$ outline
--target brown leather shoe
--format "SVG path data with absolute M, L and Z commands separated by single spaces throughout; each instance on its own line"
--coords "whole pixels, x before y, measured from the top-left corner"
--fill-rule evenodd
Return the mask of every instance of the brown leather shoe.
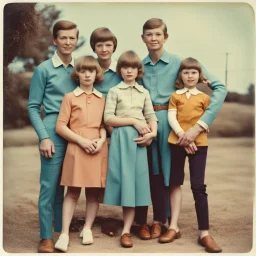
M 169 243 L 173 241 L 175 240 L 173 239 L 177 239 L 181 238 L 181 233 L 179 232 L 177 232 L 173 229 L 168 229 L 168 231 L 159 238 L 158 242 L 161 243 Z
M 120 241 L 122 247 L 128 248 L 133 247 L 133 245 L 130 233 L 126 233 L 122 235 Z
M 198 240 L 198 244 L 204 247 L 205 247 L 205 251 L 206 251 L 210 253 L 218 253 L 222 252 L 222 250 L 215 242 L 213 238 L 209 235 L 206 236 L 204 236 L 201 240 L 199 236 Z
M 162 224 L 160 223 L 153 223 L 151 229 L 151 238 L 154 239 L 160 237 L 162 232 Z
M 54 251 L 54 244 L 52 239 L 42 239 L 39 244 L 38 249 L 38 253 L 53 253 Z
M 140 239 L 144 240 L 148 240 L 151 239 L 150 227 L 146 224 L 144 224 L 140 226 L 139 235 Z

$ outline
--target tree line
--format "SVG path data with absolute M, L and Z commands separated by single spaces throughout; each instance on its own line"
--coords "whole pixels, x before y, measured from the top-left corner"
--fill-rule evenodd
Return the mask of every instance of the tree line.
M 4 104 L 3 115 L 4 129 L 13 128 L 21 128 L 30 124 L 27 112 L 27 102 L 29 94 L 29 86 L 34 67 L 38 65 L 45 60 L 51 57 L 54 53 L 55 49 L 52 45 L 52 36 L 51 29 L 53 25 L 61 16 L 61 11 L 52 5 L 42 5 L 39 10 L 37 3 L 11 3 L 4 6 L 4 47 L 3 88 Z M 253 105 L 255 98 L 255 85 L 250 83 L 247 94 L 241 94 L 234 92 L 228 92 L 225 102 L 237 102 L 237 103 Z M 11 72 L 8 67 L 13 61 L 22 63 L 24 72 L 15 73 Z M 80 38 L 76 48 L 81 47 L 85 42 L 84 36 Z

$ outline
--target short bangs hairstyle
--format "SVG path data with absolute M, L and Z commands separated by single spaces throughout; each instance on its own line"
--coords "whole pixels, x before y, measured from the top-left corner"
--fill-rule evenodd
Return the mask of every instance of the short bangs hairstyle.
M 103 80 L 103 75 L 104 77 L 103 71 L 98 62 L 93 56 L 84 56 L 82 57 L 81 57 L 77 60 L 76 60 L 74 68 L 70 75 L 71 79 L 77 82 L 79 82 L 79 78 L 78 73 L 82 70 L 88 70 L 93 71 L 91 70 L 96 70 L 96 75 L 95 82 L 99 82 Z
M 136 53 L 134 51 L 130 50 L 131 51 L 127 51 L 122 54 L 121 55 L 118 60 L 116 70 L 117 74 L 121 77 L 121 68 L 124 67 L 129 67 L 138 68 L 138 74 L 136 78 L 136 79 L 140 79 L 144 76 L 143 75 L 144 72 L 142 63 L 140 59 Z
M 167 32 L 167 27 L 165 23 L 164 23 L 162 19 L 156 18 L 152 18 L 148 20 L 144 23 L 143 28 L 143 35 L 145 31 L 145 30 L 159 28 L 161 27 L 163 30 L 165 36 L 168 35 Z
M 68 30 L 77 29 L 77 38 L 78 40 L 79 35 L 79 31 L 76 24 L 70 21 L 65 20 L 61 20 L 57 22 L 56 22 L 53 28 L 53 38 L 56 39 L 58 35 L 58 31 L 61 30 Z
M 101 42 L 112 41 L 114 45 L 114 51 L 112 52 L 115 52 L 117 45 L 117 38 L 115 36 L 108 28 L 104 27 L 100 27 L 100 28 L 95 29 L 92 33 L 90 37 L 90 44 L 93 51 L 95 52 L 95 47 L 96 43 Z
M 194 69 L 198 71 L 199 73 L 199 79 L 198 83 L 207 83 L 208 86 L 210 86 L 210 84 L 211 83 L 207 82 L 207 78 L 203 75 L 202 71 L 202 67 L 200 63 L 195 59 L 191 57 L 190 57 L 183 60 L 180 65 L 178 76 L 175 82 L 175 86 L 177 89 L 181 89 L 185 86 L 182 80 L 181 75 L 182 70 L 187 69 Z

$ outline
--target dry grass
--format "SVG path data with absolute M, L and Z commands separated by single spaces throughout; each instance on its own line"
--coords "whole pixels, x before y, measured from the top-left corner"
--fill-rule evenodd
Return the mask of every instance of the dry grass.
M 222 107 L 216 118 L 210 128 L 209 136 L 212 137 L 254 137 L 255 125 L 254 127 L 255 121 L 255 107 L 250 105 L 246 105 L 235 103 L 225 103 Z
M 211 126 L 210 129 L 209 137 L 254 137 L 254 122 L 255 110 L 254 106 L 238 104 L 236 103 L 225 103 L 222 107 L 217 117 Z M 4 147 L 13 146 L 17 146 L 36 145 L 38 142 L 37 136 L 35 132 L 32 127 L 26 127 L 23 129 L 5 130 L 3 136 L 3 143 Z

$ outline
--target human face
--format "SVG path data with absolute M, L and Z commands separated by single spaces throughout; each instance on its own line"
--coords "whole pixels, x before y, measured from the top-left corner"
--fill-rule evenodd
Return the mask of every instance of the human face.
M 97 42 L 95 45 L 95 52 L 100 60 L 107 60 L 111 59 L 111 57 L 114 51 L 114 43 L 112 41 L 108 40 L 109 41 L 101 42 Z
M 129 85 L 134 85 L 136 83 L 135 79 L 137 78 L 138 72 L 138 68 L 136 67 L 122 67 L 121 70 L 121 75 L 125 83 Z
M 78 40 L 77 37 L 77 29 L 75 28 L 76 29 L 66 30 L 60 30 L 59 29 L 57 38 L 53 38 L 54 45 L 58 46 L 57 47 L 57 50 L 59 54 L 59 55 L 64 56 L 71 55 L 75 48 Z
M 181 78 L 186 88 L 190 88 L 191 89 L 195 87 L 199 80 L 199 74 L 198 70 L 194 69 L 183 69 L 181 72 Z
M 96 77 L 96 70 L 93 70 L 84 69 L 80 70 L 80 72 L 78 72 L 80 87 L 83 88 L 83 87 L 85 88 L 92 87 Z
M 163 48 L 164 43 L 167 41 L 168 37 L 167 33 L 165 36 L 162 27 L 158 27 L 160 28 L 148 29 L 146 29 L 141 37 L 142 37 L 143 42 L 145 43 L 149 51 L 155 51 L 162 50 Z

